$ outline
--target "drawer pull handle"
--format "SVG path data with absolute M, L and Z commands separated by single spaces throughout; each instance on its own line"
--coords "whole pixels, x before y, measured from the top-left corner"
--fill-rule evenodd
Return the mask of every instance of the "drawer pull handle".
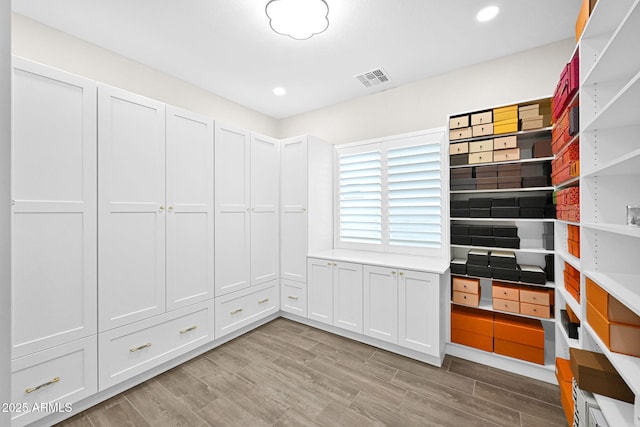
M 295 301 L 299 300 L 299 298 L 295 296 L 288 296 L 288 299 L 295 300 Z
M 399 275 L 402 276 L 405 274 L 403 272 L 399 272 Z M 466 285 L 465 284 L 465 286 L 466 286 Z
M 25 391 L 28 395 L 29 394 L 42 388 L 56 383 L 60 381 L 60 377 L 55 377 L 50 381 L 42 384 L 35 387 L 31 387 L 26 389 Z
M 243 311 L 243 308 L 239 308 L 239 309 L 234 310 L 229 313 L 232 315 L 239 313 Z
M 195 325 L 188 328 L 181 330 L 180 329 L 180 334 L 184 334 L 194 330 L 197 329 L 198 326 Z
M 327 265 L 330 266 L 333 264 L 330 262 L 328 262 Z
M 269 298 L 266 298 L 260 301 L 258 301 L 258 304 L 263 304 L 269 301 Z
M 394 271 L 392 271 L 392 275 L 395 275 L 397 273 Z
M 152 346 L 152 343 L 147 343 L 143 345 L 138 347 L 134 347 L 130 349 L 130 352 L 136 352 Z

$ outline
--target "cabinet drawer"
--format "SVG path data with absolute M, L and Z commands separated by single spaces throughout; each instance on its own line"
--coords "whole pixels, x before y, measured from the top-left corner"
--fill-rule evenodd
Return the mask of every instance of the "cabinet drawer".
M 270 314 L 279 311 L 279 290 L 278 279 L 270 282 L 232 293 L 215 299 L 216 310 L 215 326 L 216 338 L 219 338 L 265 317 Z
M 453 117 L 450 118 L 449 127 L 451 129 L 457 129 L 470 126 L 469 125 L 469 115 L 465 115 L 461 116 Z
M 493 152 L 491 151 L 485 151 L 487 152 L 470 153 L 469 156 L 469 164 L 473 164 L 491 162 L 493 161 Z
M 495 150 L 512 148 L 516 148 L 517 146 L 517 136 L 507 136 L 509 137 L 504 137 L 496 138 L 492 141 L 494 141 L 494 145 L 493 146 Z
M 280 304 L 281 310 L 287 312 L 298 315 L 303 317 L 307 317 L 307 291 L 306 284 L 283 279 L 282 278 L 280 292 L 281 296 L 281 300 Z
M 465 154 L 469 152 L 469 143 L 465 142 L 463 143 L 450 144 L 450 155 L 463 154 Z
M 532 290 L 524 289 L 520 291 L 520 301 L 526 303 L 536 304 L 541 305 L 553 305 L 553 293 L 546 290 Z
M 509 300 L 496 298 L 493 298 L 493 309 L 507 312 L 520 313 L 520 305 L 518 301 Z
M 517 287 L 504 284 L 499 285 L 494 283 L 492 287 L 492 295 L 494 299 L 496 298 L 498 299 L 515 301 L 519 301 L 519 290 Z
M 465 292 L 453 291 L 453 295 L 452 300 L 456 303 L 466 305 L 477 307 L 479 305 L 480 295 L 478 294 L 467 293 Z
M 471 142 L 469 144 L 469 152 L 471 153 L 487 151 L 490 151 L 494 149 L 494 143 L 492 139 L 488 139 L 488 140 L 477 141 Z
M 493 121 L 492 112 L 493 111 L 485 111 L 487 112 L 476 113 L 471 115 L 471 124 L 472 126 L 491 123 Z
M 489 123 L 485 124 L 472 126 L 472 136 L 475 137 L 491 135 L 493 135 L 493 129 L 494 131 L 493 123 Z
M 105 389 L 163 363 L 213 340 L 213 301 L 208 301 L 197 304 L 122 327 L 101 333 L 99 338 L 100 348 L 100 360 L 99 375 L 101 391 Z
M 35 404 L 59 402 L 60 405 L 76 402 L 97 393 L 97 340 L 95 335 L 89 337 L 19 358 L 15 359 L 11 362 L 12 375 L 11 394 L 11 402 L 25 404 L 31 407 Z M 12 413 L 12 426 L 24 425 L 50 414 L 44 412 Z
M 449 138 L 451 141 L 461 139 L 471 138 L 472 136 L 472 128 L 470 127 L 465 127 L 467 128 L 463 128 L 452 130 L 450 130 L 450 136 Z
M 544 318 L 551 318 L 551 310 L 550 306 L 546 305 L 541 305 L 526 303 L 520 303 L 520 313 L 526 315 L 534 316 Z
M 453 291 L 457 291 L 476 294 L 480 293 L 480 283 L 479 279 L 472 279 L 457 277 L 453 277 L 452 281 L 452 285 Z
M 497 150 L 493 152 L 493 161 L 497 162 L 501 161 L 505 161 L 520 160 L 520 148 L 511 148 L 513 149 Z

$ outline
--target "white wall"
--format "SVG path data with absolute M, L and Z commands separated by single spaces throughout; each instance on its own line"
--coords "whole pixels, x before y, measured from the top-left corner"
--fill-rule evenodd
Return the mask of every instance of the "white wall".
M 1 1 L 0 6 L 0 405 L 4 402 L 10 402 L 10 351 L 11 347 L 10 332 L 10 217 L 10 176 L 11 96 L 11 1 Z M 0 411 L 0 425 L 5 426 L 10 424 L 10 414 Z
M 278 121 L 270 117 L 240 105 L 229 100 L 117 54 L 42 24 L 24 16 L 14 13 L 12 17 L 13 25 L 13 35 L 12 46 L 14 54 L 89 78 L 115 86 L 183 108 L 206 115 L 227 124 L 238 126 L 271 136 L 277 136 Z
M 563 66 L 568 61 L 575 46 L 575 39 L 566 40 L 419 81 L 377 93 L 281 120 L 279 134 L 281 138 L 307 133 L 337 144 L 375 138 L 445 125 L 447 115 L 550 96 L 553 92 Z

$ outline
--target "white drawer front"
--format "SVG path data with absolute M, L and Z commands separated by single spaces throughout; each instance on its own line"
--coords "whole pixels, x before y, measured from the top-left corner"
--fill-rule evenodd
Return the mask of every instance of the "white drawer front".
M 306 284 L 282 279 L 281 282 L 281 310 L 287 312 L 298 315 L 303 317 L 307 317 L 307 293 Z
M 213 301 L 209 300 L 205 302 L 186 307 L 169 313 L 109 331 L 100 334 L 100 345 L 99 386 L 101 391 L 207 343 L 213 340 L 213 334 L 214 310 Z
M 21 426 L 56 412 L 65 411 L 65 404 L 71 404 L 87 397 L 97 392 L 97 339 L 95 335 L 89 337 L 16 359 L 12 360 L 12 403 L 20 405 L 22 411 L 12 413 L 12 426 Z M 47 408 L 42 408 L 41 404 L 52 404 Z M 39 408 L 34 410 L 34 404 Z
M 270 282 L 232 293 L 215 299 L 216 303 L 216 338 L 219 338 L 278 311 L 280 306 L 278 281 L 275 280 Z

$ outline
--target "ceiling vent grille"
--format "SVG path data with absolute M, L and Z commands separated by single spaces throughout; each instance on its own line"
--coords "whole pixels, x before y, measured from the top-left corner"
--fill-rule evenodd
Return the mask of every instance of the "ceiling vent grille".
M 376 69 L 354 76 L 357 80 L 361 82 L 366 88 L 372 87 L 388 82 L 389 78 L 385 71 L 381 67 Z

